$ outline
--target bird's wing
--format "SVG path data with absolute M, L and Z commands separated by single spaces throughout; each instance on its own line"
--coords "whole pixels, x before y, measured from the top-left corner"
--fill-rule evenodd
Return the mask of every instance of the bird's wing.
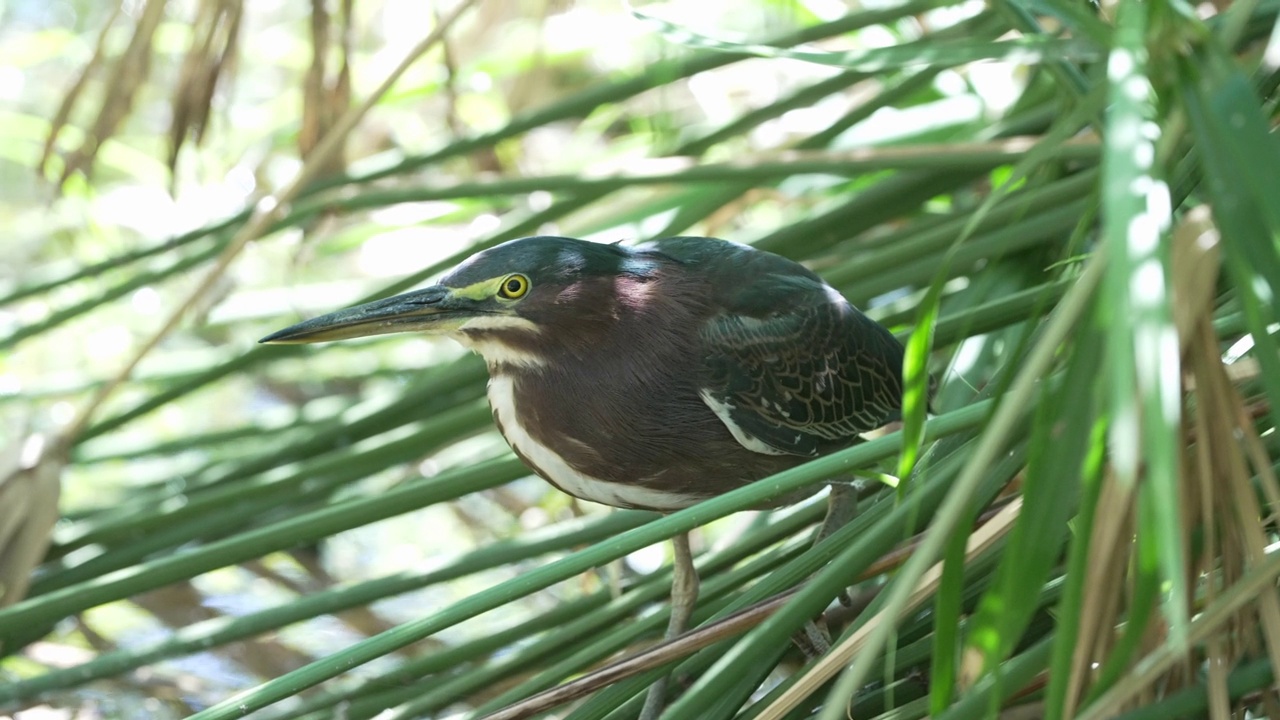
M 787 274 L 755 279 L 751 286 L 754 297 L 730 303 L 707 321 L 700 332 L 704 362 L 701 396 L 746 448 L 763 453 L 814 456 L 823 448 L 850 442 L 860 433 L 879 427 L 899 416 L 902 393 L 902 346 L 887 330 L 861 313 L 838 293 L 811 275 Z M 773 297 L 783 304 L 762 310 L 761 297 Z

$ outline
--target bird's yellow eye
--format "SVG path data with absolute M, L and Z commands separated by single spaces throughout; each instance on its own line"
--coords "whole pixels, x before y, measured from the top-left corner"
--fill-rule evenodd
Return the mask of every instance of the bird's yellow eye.
M 504 279 L 501 284 L 499 290 L 499 295 L 504 298 L 511 299 L 518 299 L 524 296 L 528 292 L 530 285 L 529 279 L 522 275 L 517 274 L 513 274 Z

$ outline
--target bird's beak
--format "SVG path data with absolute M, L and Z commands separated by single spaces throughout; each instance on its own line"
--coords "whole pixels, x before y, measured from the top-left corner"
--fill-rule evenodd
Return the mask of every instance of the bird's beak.
M 293 325 L 263 338 L 258 342 L 276 344 L 304 344 L 410 331 L 441 333 L 452 331 L 476 316 L 476 301 L 457 296 L 448 288 L 437 285 L 327 314 Z

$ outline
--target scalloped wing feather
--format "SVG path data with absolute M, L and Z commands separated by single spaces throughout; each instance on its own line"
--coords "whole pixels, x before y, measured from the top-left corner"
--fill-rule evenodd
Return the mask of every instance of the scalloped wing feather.
M 703 328 L 705 371 L 702 394 L 705 400 L 745 447 L 756 451 L 815 456 L 835 446 L 851 444 L 861 434 L 894 420 L 901 410 L 903 346 L 884 328 L 864 315 L 828 286 L 808 280 L 812 291 L 801 295 L 803 302 L 761 317 L 729 311 L 713 317 Z

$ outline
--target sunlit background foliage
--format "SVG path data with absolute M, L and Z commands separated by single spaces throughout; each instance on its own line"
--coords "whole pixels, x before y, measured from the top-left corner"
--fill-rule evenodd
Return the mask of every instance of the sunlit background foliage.
M 1280 717 L 1271 671 L 1280 657 L 1276 542 L 1280 288 L 1279 3 L 1274 0 L 1105 0 L 728 1 L 623 4 L 614 0 L 11 1 L 0 3 L 0 461 L 0 712 L 19 718 L 350 718 L 479 717 L 576 678 L 584 692 L 536 707 L 571 719 L 636 717 L 645 686 L 664 669 L 633 668 L 603 680 L 590 672 L 654 643 L 665 623 L 665 537 L 693 526 L 704 588 L 693 647 L 658 653 L 679 668 L 666 718 Z M 674 234 L 710 235 L 754 244 L 804 262 L 904 339 L 917 393 L 926 367 L 941 383 L 931 418 L 914 398 L 904 424 L 863 445 L 668 518 L 575 502 L 526 474 L 490 426 L 482 363 L 451 344 L 402 335 L 324 347 L 258 347 L 256 338 L 299 319 L 422 284 L 476 249 L 537 232 L 627 243 Z M 769 514 L 749 510 L 772 493 L 853 471 L 866 482 L 861 515 L 842 532 L 810 548 L 821 500 Z M 807 664 L 786 638 L 824 610 L 838 648 Z

